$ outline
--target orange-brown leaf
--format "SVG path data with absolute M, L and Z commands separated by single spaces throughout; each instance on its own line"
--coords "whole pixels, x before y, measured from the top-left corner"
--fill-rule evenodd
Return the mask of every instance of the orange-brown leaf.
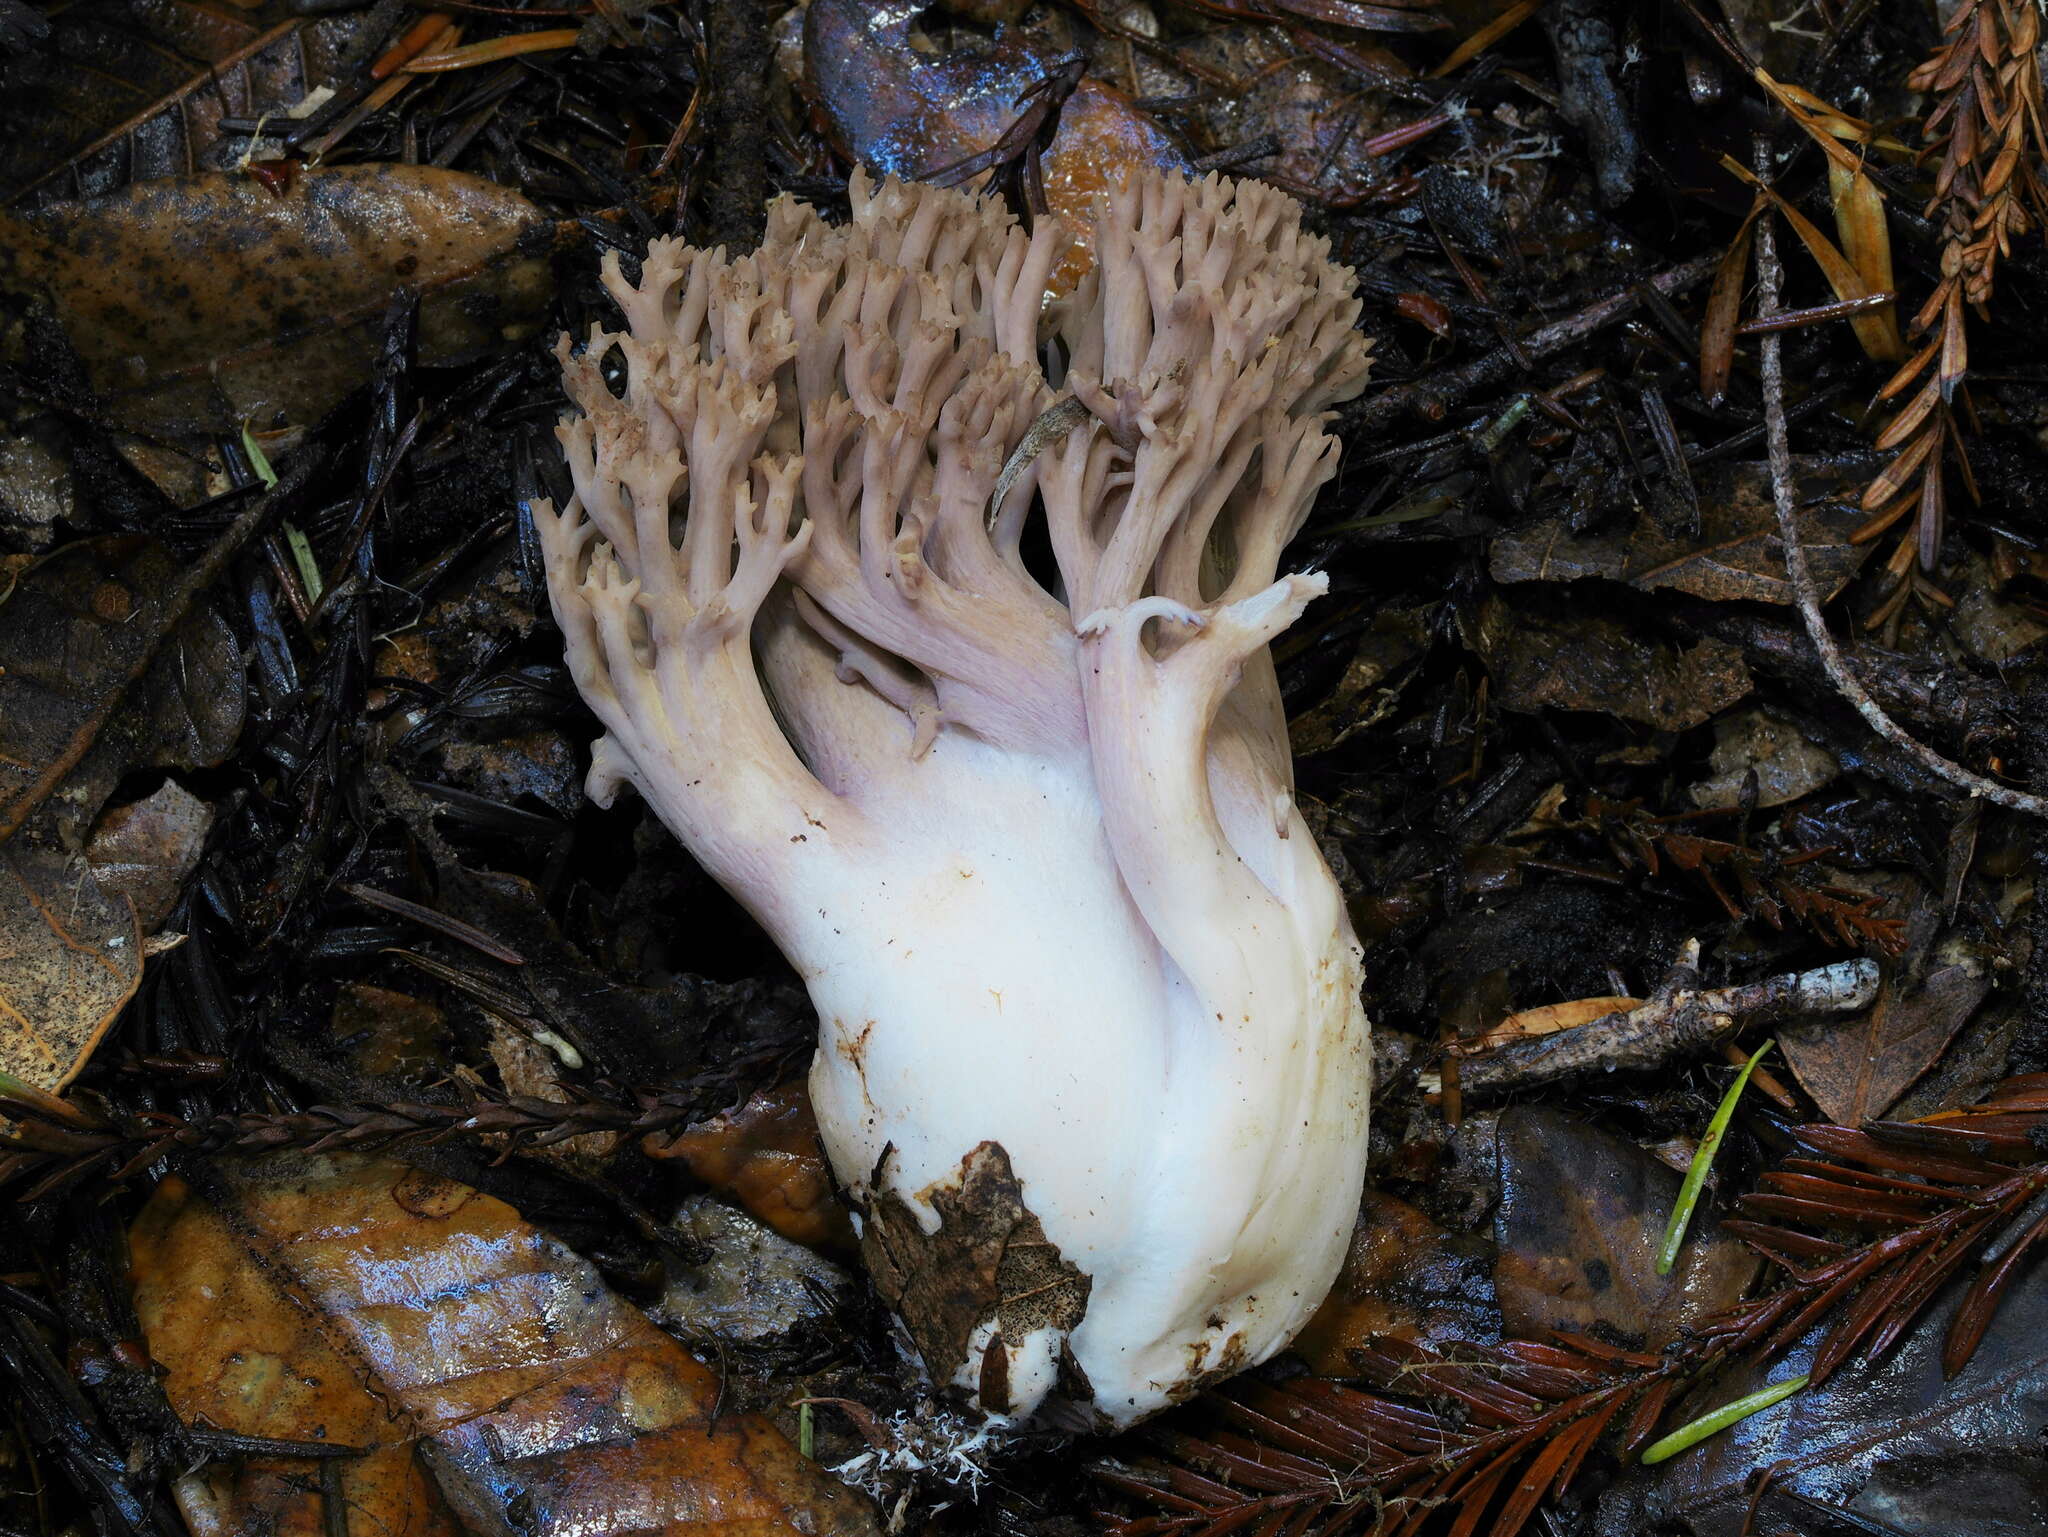
M 232 1432 L 363 1447 L 341 1470 L 351 1529 L 434 1537 L 463 1530 L 508 1530 L 514 1523 L 529 1534 L 709 1529 L 867 1537 L 875 1528 L 863 1503 L 809 1464 L 764 1417 L 721 1412 L 720 1377 L 607 1289 L 591 1264 L 481 1191 L 391 1162 L 295 1154 L 214 1166 L 162 1185 L 132 1234 L 137 1308 L 173 1405 L 188 1423 L 202 1414 Z M 323 1533 L 319 1479 L 305 1465 L 251 1459 L 194 1474 L 178 1490 L 195 1534 Z
M 694 1174 L 712 1188 L 733 1197 L 750 1213 L 788 1239 L 813 1247 L 851 1253 L 856 1245 L 847 1214 L 834 1193 L 805 1083 L 801 1078 L 757 1094 L 744 1105 L 646 1150 L 656 1156 L 683 1158 Z
M 1724 397 L 1733 362 L 1735 337 L 1754 226 L 1766 203 L 1759 195 L 1718 266 L 1703 316 L 1700 347 L 1700 391 L 1710 405 L 1718 405 Z

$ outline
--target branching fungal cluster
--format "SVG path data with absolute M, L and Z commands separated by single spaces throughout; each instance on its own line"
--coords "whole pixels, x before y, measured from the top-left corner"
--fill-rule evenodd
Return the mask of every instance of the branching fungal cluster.
M 1337 458 L 1323 413 L 1361 389 L 1368 362 L 1352 282 L 1286 195 L 1256 183 L 1140 176 L 1097 205 L 1091 272 L 1050 306 L 1045 288 L 1070 240 L 1050 219 L 1026 233 L 994 200 L 855 176 L 848 225 L 782 199 L 759 250 L 735 258 L 657 241 L 633 283 L 611 257 L 605 277 L 627 325 L 560 351 L 574 411 L 561 427 L 576 496 L 537 517 L 573 676 L 604 727 L 589 779 L 598 800 L 630 782 L 685 844 L 760 920 L 803 975 L 822 1019 L 813 1095 L 835 1171 L 861 1210 L 871 1267 L 935 1374 L 994 1415 L 1023 1416 L 1051 1398 L 1085 1420 L 1126 1424 L 1278 1349 L 1313 1309 L 1337 1267 L 1363 1176 L 1368 1046 L 1354 942 L 1338 891 L 1298 814 L 1269 643 L 1325 585 L 1277 566 Z M 1006 480 L 1004 467 L 1050 406 L 1075 422 Z

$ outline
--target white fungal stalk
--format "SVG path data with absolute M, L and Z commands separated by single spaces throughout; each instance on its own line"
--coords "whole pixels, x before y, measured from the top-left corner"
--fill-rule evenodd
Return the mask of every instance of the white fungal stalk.
M 1028 235 L 993 200 L 855 176 L 846 227 L 781 199 L 759 250 L 737 258 L 656 241 L 634 285 L 608 255 L 604 278 L 628 325 L 560 350 L 574 411 L 560 428 L 577 494 L 559 514 L 536 514 L 572 674 L 602 724 L 588 786 L 602 804 L 626 781 L 769 932 L 805 979 L 822 1021 L 812 1097 L 835 1172 L 860 1211 L 870 1268 L 935 1373 L 997 1417 L 1047 1410 L 1125 1425 L 1281 1348 L 1317 1305 L 1338 1268 L 1363 1183 L 1369 1055 L 1357 952 L 1338 890 L 1298 813 L 1270 643 L 1325 586 L 1321 576 L 1277 576 L 1279 558 L 1336 463 L 1323 412 L 1360 390 L 1368 363 L 1351 282 L 1285 195 L 1257 183 L 1140 176 L 1097 204 L 1092 273 L 1050 309 L 1045 279 L 1069 242 L 1048 220 Z M 1070 425 L 1004 487 L 1003 468 L 1048 407 L 1071 396 Z M 1056 578 L 1026 561 L 1027 531 L 1041 520 Z

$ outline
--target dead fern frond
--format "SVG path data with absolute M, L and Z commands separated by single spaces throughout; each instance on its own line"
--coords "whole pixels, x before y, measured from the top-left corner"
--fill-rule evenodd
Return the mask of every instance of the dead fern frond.
M 1952 462 L 1973 500 L 1976 494 L 1958 417 L 1967 410 L 1968 310 L 1987 316 L 2000 259 L 2010 254 L 2013 240 L 2048 220 L 2048 194 L 2037 170 L 2048 148 L 2038 56 L 2039 14 L 2033 0 L 1964 0 L 1951 15 L 1938 50 L 1909 76 L 1909 86 L 1930 96 L 1921 159 L 1935 167 L 1927 215 L 1942 230 L 1942 278 L 1910 323 L 1909 334 L 1921 344 L 1894 374 L 1877 397 L 1893 411 L 1877 438 L 1877 447 L 1894 455 L 1866 490 L 1861 505 L 1869 516 L 1853 538 L 1873 539 L 1912 514 L 1909 542 L 1924 573 L 1936 570 L 1945 514 L 1945 471 Z M 1898 586 L 1869 622 L 1884 623 L 1917 587 L 1903 560 L 1894 563 Z
M 547 1147 L 590 1133 L 613 1132 L 641 1138 L 649 1156 L 663 1156 L 668 1139 L 709 1112 L 701 1093 L 599 1083 L 574 1090 L 566 1102 L 511 1095 L 481 1096 L 449 1104 L 403 1103 L 349 1106 L 314 1106 L 300 1112 L 244 1112 L 189 1119 L 164 1112 L 104 1116 L 90 1122 L 53 1116 L 44 1104 L 0 1090 L 0 1123 L 16 1123 L 0 1134 L 0 1192 L 15 1191 L 18 1200 L 37 1201 L 86 1181 L 112 1185 L 135 1178 L 163 1160 L 181 1157 L 274 1152 L 384 1152 L 464 1138 L 496 1138 L 505 1153 Z
M 1789 916 L 1827 944 L 1872 950 L 1889 958 L 1902 953 L 1907 943 L 1903 919 L 1878 916 L 1888 898 L 1837 884 L 1816 881 L 1801 868 L 1831 852 L 1825 848 L 1788 855 L 1692 833 L 1675 824 L 1697 817 L 1655 817 L 1644 812 L 1638 802 L 1616 804 L 1591 796 L 1586 812 L 1623 864 L 1642 867 L 1654 878 L 1667 863 L 1701 882 L 1734 921 L 1759 920 L 1782 931 Z

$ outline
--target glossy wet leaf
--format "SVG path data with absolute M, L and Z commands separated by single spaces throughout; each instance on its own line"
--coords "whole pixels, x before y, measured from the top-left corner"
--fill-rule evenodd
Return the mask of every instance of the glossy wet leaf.
M 926 31 L 917 6 L 864 4 L 857 0 L 819 0 L 805 10 L 804 59 L 807 86 L 828 132 L 842 152 L 878 171 L 918 180 L 990 147 L 1021 113 L 1020 98 L 1053 70 L 1076 41 L 1065 25 L 1007 27 L 990 37 L 964 35 L 941 42 Z M 1048 207 L 1075 228 L 1083 226 L 1090 201 L 1121 170 L 1143 165 L 1185 167 L 1180 149 L 1123 92 L 1097 78 L 1084 78 L 1061 109 L 1059 126 L 1042 158 Z M 1066 270 L 1069 282 L 1082 269 Z
M 1690 786 L 1691 799 L 1702 808 L 1732 810 L 1743 804 L 1749 782 L 1754 775 L 1755 808 L 1770 808 L 1798 800 L 1831 782 L 1841 771 L 1836 756 L 1807 737 L 1794 720 L 1760 709 L 1750 709 L 1724 716 L 1715 724 L 1715 744 L 1708 761 L 1710 776 Z
M 213 822 L 212 808 L 175 782 L 167 782 L 142 800 L 109 810 L 95 825 L 86 852 L 94 874 L 105 889 L 131 899 L 145 934 L 160 928 L 177 900 L 185 879 L 197 862 Z
M 762 1416 L 722 1411 L 720 1377 L 606 1288 L 588 1262 L 478 1190 L 390 1162 L 282 1155 L 266 1161 L 218 1165 L 163 1184 L 132 1231 L 136 1305 L 176 1409 L 246 1434 L 350 1444 L 367 1453 L 338 1465 L 351 1531 L 399 1531 L 421 1537 L 468 1530 L 551 1536 L 724 1531 L 747 1537 L 783 1532 L 858 1537 L 873 1530 L 864 1502 L 814 1467 Z M 180 1483 L 180 1501 L 200 1537 L 272 1530 L 322 1534 L 319 1469 L 268 1458 L 205 1467 Z
M 1894 1355 L 1873 1366 L 1852 1367 L 1720 1433 L 1664 1466 L 1624 1476 L 1604 1512 L 1607 1531 L 1670 1531 L 1694 1537 L 1728 1537 L 1779 1530 L 1906 1533 L 1916 1537 L 2015 1537 L 2037 1526 L 2032 1514 L 2048 1476 L 2040 1441 L 2048 1398 L 2048 1291 L 2035 1279 L 2014 1288 L 1971 1362 L 1952 1382 L 1943 1378 L 1940 1355 L 1959 1286 L 1908 1334 Z M 1675 1405 L 1673 1419 L 1690 1417 L 1804 1370 L 1809 1348 L 1799 1347 L 1777 1363 L 1735 1371 L 1701 1396 Z M 1771 1468 L 1767 1493 L 1755 1504 L 1755 1470 Z M 1825 1518 L 1820 1507 L 1848 1507 L 1846 1516 Z
M 45 291 L 113 419 L 137 431 L 226 433 L 309 423 L 368 377 L 384 313 L 400 288 L 421 293 L 420 358 L 427 364 L 466 360 L 534 335 L 552 293 L 545 221 L 521 194 L 475 176 L 420 165 L 374 164 L 300 172 L 282 194 L 247 176 L 215 173 L 140 183 L 103 199 L 45 207 L 28 226 L 0 221 L 0 285 Z
M 1480 1236 L 1450 1232 L 1414 1206 L 1391 1195 L 1368 1188 L 1343 1266 L 1330 1294 L 1291 1346 L 1319 1374 L 1344 1378 L 1353 1374 L 1351 1351 L 1383 1336 L 1447 1347 L 1460 1340 L 1486 1337 L 1498 1323 L 1491 1304 L 1492 1247 Z
M 855 1242 L 845 1209 L 835 1194 L 804 1079 L 753 1095 L 743 1106 L 705 1122 L 649 1151 L 683 1159 L 697 1177 L 738 1201 L 745 1209 L 787 1239 L 814 1247 L 850 1252 Z

